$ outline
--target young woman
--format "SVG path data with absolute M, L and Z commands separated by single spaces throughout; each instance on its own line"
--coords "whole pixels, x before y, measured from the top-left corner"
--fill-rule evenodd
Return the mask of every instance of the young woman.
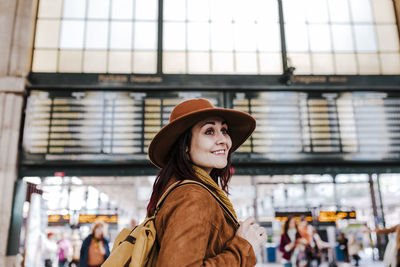
M 282 253 L 282 259 L 281 261 L 284 267 L 288 267 L 297 266 L 297 260 L 298 251 L 301 246 L 304 247 L 306 241 L 304 241 L 298 231 L 297 225 L 296 221 L 294 217 L 289 216 L 285 222 L 283 227 L 283 231 L 281 237 L 279 249 Z
M 390 234 L 388 243 L 385 250 L 383 262 L 384 262 L 385 266 L 392 267 L 400 267 L 400 224 L 398 224 L 394 226 L 393 227 L 380 229 L 371 230 L 368 232 L 375 232 L 378 234 Z
M 216 108 L 207 99 L 191 99 L 183 102 L 176 106 L 171 114 L 169 123 L 162 128 L 153 139 L 149 147 L 148 154 L 152 163 L 161 169 L 156 179 L 148 208 L 148 214 L 152 216 L 157 202 L 165 190 L 175 182 L 185 180 L 193 180 L 202 183 L 217 195 L 235 217 L 235 212 L 231 203 L 227 197 L 229 183 L 231 176 L 231 155 L 251 134 L 255 128 L 255 121 L 249 114 L 230 109 Z M 252 266 L 256 264 L 255 252 L 266 240 L 265 229 L 257 225 L 251 217 L 237 225 L 227 217 L 219 204 L 207 190 L 198 185 L 189 184 L 177 188 L 169 194 L 158 213 L 155 220 L 159 250 L 157 261 L 157 266 L 167 267 L 184 266 Z
M 110 253 L 108 244 L 108 240 L 104 238 L 104 224 L 101 222 L 95 222 L 93 226 L 92 233 L 83 241 L 82 246 L 80 252 L 80 256 L 79 267 L 100 267 L 102 263 L 106 260 Z

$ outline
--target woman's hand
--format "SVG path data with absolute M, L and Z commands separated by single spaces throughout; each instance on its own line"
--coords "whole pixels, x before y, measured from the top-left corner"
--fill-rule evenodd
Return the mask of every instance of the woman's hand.
M 238 229 L 236 234 L 241 237 L 245 239 L 252 245 L 254 252 L 256 252 L 267 239 L 267 235 L 265 233 L 265 229 L 257 224 L 255 223 L 255 219 L 252 217 L 248 217 L 247 219 L 242 222 L 240 222 L 240 226 Z

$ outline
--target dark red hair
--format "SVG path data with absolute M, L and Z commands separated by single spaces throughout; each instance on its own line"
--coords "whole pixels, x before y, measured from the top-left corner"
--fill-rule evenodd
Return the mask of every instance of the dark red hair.
M 192 180 L 202 182 L 199 178 L 197 178 L 193 169 L 187 150 L 188 148 L 190 151 L 191 137 L 192 139 L 191 128 L 181 135 L 173 146 L 169 154 L 169 159 L 165 166 L 158 173 L 153 186 L 153 190 L 147 209 L 148 215 L 153 215 L 156 205 L 162 194 L 166 189 L 167 184 L 173 176 L 179 180 Z M 231 178 L 233 169 L 231 166 L 231 153 L 229 153 L 227 159 L 227 165 L 221 169 L 213 169 L 210 174 L 211 178 L 228 194 L 228 184 Z M 208 186 L 211 190 L 213 189 Z

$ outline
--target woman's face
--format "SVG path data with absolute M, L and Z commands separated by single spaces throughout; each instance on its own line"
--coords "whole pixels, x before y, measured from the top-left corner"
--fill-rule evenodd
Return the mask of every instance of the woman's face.
M 289 222 L 289 229 L 295 229 L 296 227 L 296 222 L 295 218 L 291 218 L 291 220 Z
M 221 169 L 227 165 L 227 161 L 228 153 L 232 145 L 231 139 L 228 133 L 228 126 L 222 118 L 216 117 L 212 117 L 198 122 L 191 130 L 192 135 L 190 149 L 189 153 L 191 161 L 196 165 L 200 166 L 210 174 L 213 168 Z
M 98 226 L 94 231 L 94 236 L 97 238 L 101 238 L 103 234 L 103 226 Z

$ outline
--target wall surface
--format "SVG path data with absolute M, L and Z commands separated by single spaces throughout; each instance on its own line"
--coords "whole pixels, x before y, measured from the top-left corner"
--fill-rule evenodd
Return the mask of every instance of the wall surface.
M 34 27 L 34 23 L 36 15 L 37 1 L 33 0 L 2 0 L 0 3 L 0 25 L 8 25 L 0 27 L 0 125 L 0 267 L 4 267 L 19 266 L 18 261 L 16 256 L 6 256 L 8 237 L 12 207 L 14 186 L 17 176 L 18 145 L 21 129 L 21 124 L 25 95 L 25 88 L 26 78 L 30 69 Z

